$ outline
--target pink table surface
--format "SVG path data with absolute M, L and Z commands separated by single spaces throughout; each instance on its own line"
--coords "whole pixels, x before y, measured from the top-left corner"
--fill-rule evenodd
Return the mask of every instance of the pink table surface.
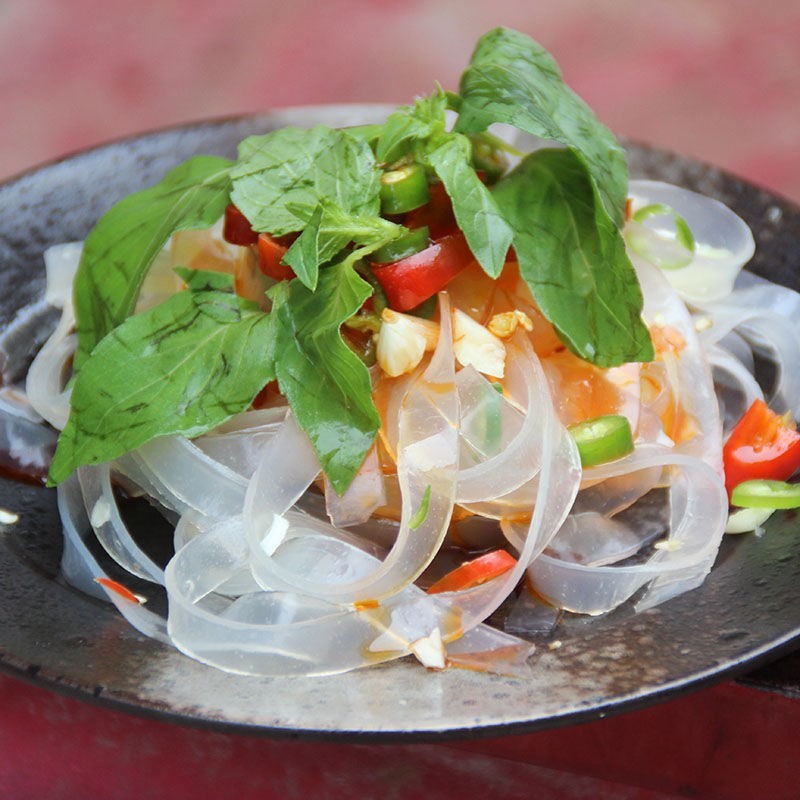
M 0 797 L 17 799 L 132 798 L 139 800 L 229 798 L 240 800 L 301 798 L 462 799 L 467 797 L 610 800 L 663 800 L 676 797 L 789 800 L 797 797 L 796 754 L 800 701 L 728 682 L 654 707 L 603 720 L 532 734 L 457 742 L 378 744 L 274 740 L 195 729 L 118 713 L 0 676 Z
M 535 37 L 556 56 L 568 81 L 616 133 L 705 160 L 800 202 L 800 4 L 795 0 L 658 0 L 575 0 L 470 2 L 466 0 L 364 0 L 271 2 L 267 0 L 142 0 L 134 4 L 100 0 L 0 0 L 0 178 L 112 138 L 198 119 L 261 111 L 276 106 L 323 102 L 406 101 L 431 90 L 434 79 L 453 89 L 479 34 L 498 24 L 510 25 Z M 189 729 L 99 708 L 0 676 L 0 796 L 9 798 L 136 797 L 453 797 L 466 795 L 617 798 L 795 796 L 793 746 L 800 721 L 800 700 L 728 683 L 643 711 L 557 731 L 462 744 L 372 745 L 276 741 Z

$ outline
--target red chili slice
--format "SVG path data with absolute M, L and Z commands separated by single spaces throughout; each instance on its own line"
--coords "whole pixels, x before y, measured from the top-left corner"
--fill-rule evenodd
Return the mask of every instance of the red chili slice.
M 779 415 L 770 409 L 764 401 L 756 400 L 733 429 L 723 449 L 723 459 L 726 483 L 729 496 L 735 486 L 746 480 L 759 479 L 785 480 L 800 468 L 800 434 L 786 416 Z
M 446 235 L 455 233 L 458 229 L 453 212 L 452 202 L 441 182 L 430 184 L 428 188 L 430 200 L 424 205 L 407 213 L 403 224 L 409 229 L 413 229 L 428 226 L 431 238 L 437 239 Z
M 282 242 L 266 233 L 262 233 L 257 238 L 259 258 L 259 265 L 261 272 L 277 281 L 294 278 L 295 274 L 290 266 L 282 263 L 283 258 L 288 249 Z
M 472 588 L 495 578 L 511 569 L 517 564 L 517 560 L 505 550 L 496 550 L 484 554 L 459 566 L 434 583 L 427 591 L 428 594 L 435 594 Z
M 372 272 L 384 291 L 390 308 L 399 311 L 407 311 L 416 307 L 442 289 L 474 260 L 473 256 L 462 233 L 458 233 L 442 237 L 420 252 L 386 265 L 373 265 Z
M 234 204 L 229 204 L 226 208 L 224 216 L 223 227 L 223 238 L 228 242 L 232 244 L 246 246 L 254 244 L 258 241 L 258 233 L 252 229 L 250 223 L 241 211 Z
M 98 577 L 94 580 L 105 588 L 115 593 L 127 601 L 138 604 L 141 603 L 140 599 L 132 592 L 123 585 L 112 579 L 104 577 Z

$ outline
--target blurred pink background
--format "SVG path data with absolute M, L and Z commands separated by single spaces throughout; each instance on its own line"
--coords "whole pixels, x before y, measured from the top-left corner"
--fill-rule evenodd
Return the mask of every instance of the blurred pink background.
M 322 102 L 387 101 L 408 102 L 417 94 L 429 92 L 435 80 L 453 89 L 479 35 L 498 23 L 531 34 L 556 56 L 569 83 L 616 133 L 700 158 L 800 201 L 800 4 L 795 0 L 545 0 L 494 0 L 480 3 L 469 0 L 192 0 L 139 0 L 135 4 L 109 0 L 0 0 L 0 179 L 60 155 L 116 137 L 203 118 L 262 111 L 274 106 Z

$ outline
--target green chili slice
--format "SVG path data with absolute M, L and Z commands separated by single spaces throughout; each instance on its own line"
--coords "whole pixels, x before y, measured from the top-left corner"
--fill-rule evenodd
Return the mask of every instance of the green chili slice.
M 419 163 L 410 163 L 395 169 L 388 170 L 382 174 L 380 181 L 380 196 L 382 212 L 389 214 L 398 214 L 407 212 L 425 204 L 429 199 L 428 185 L 425 169 Z
M 469 135 L 472 145 L 472 157 L 474 168 L 484 176 L 486 183 L 490 185 L 496 183 L 509 168 L 509 160 L 504 151 L 500 140 L 486 132 Z
M 380 264 L 392 263 L 426 249 L 429 245 L 429 230 L 427 226 L 413 229 L 384 245 L 374 252 L 369 258 L 374 262 Z
M 648 236 L 641 232 L 632 231 L 628 233 L 627 240 L 634 252 L 650 261 L 662 269 L 667 270 L 680 269 L 687 266 L 692 262 L 696 249 L 696 242 L 687 221 L 670 206 L 662 203 L 654 203 L 639 208 L 631 216 L 632 221 L 642 223 L 653 217 L 668 217 L 674 226 L 674 240 L 650 228 Z
M 745 508 L 789 509 L 794 508 L 800 508 L 800 485 L 777 480 L 761 479 L 746 480 L 734 487 L 731 496 L 732 505 Z
M 426 486 L 420 505 L 413 515 L 409 523 L 409 528 L 412 530 L 417 530 L 424 522 L 428 515 L 431 495 L 431 486 L 430 484 Z
M 622 457 L 633 451 L 634 447 L 633 438 L 630 423 L 624 415 L 605 415 L 577 423 L 568 428 L 577 445 L 582 465 L 588 467 L 608 462 Z

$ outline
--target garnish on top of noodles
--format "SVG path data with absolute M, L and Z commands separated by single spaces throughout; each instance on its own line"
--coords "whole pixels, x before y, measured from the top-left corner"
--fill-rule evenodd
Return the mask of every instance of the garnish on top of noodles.
M 501 287 L 518 276 L 526 304 L 574 355 L 602 368 L 652 359 L 653 351 L 641 314 L 641 293 L 620 232 L 627 190 L 626 162 L 622 148 L 582 101 L 565 86 L 551 57 L 525 35 L 499 28 L 480 39 L 457 95 L 439 89 L 390 115 L 384 124 L 339 130 L 321 126 L 308 130 L 286 128 L 247 138 L 240 144 L 238 161 L 200 155 L 171 171 L 158 185 L 125 198 L 102 217 L 86 241 L 74 289 L 77 341 L 71 417 L 61 436 L 49 479 L 58 484 L 79 465 L 106 462 L 161 435 L 202 435 L 249 406 L 263 387 L 275 381 L 320 458 L 325 475 L 339 493 L 346 490 L 375 440 L 380 425 L 365 357 L 383 324 L 399 331 L 397 312 L 408 312 L 426 305 L 461 272 L 478 270 Z M 173 233 L 212 226 L 225 212 L 228 239 L 245 248 L 234 255 L 192 253 L 189 235 L 173 260 L 198 272 L 179 274 L 186 288 L 145 309 L 148 275 Z M 535 150 L 506 172 L 506 145 L 486 129 L 499 122 L 560 145 Z M 232 278 L 204 274 L 219 269 Z M 459 330 L 470 324 L 462 315 Z

